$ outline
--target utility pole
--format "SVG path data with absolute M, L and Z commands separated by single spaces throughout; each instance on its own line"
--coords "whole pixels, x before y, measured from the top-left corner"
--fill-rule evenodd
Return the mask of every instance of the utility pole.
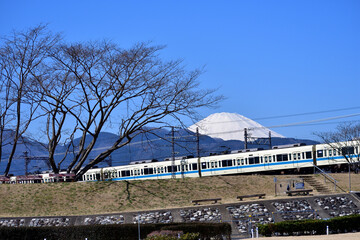
M 199 130 L 197 126 L 196 131 L 196 136 L 197 150 L 198 166 L 198 171 L 199 177 L 202 177 L 201 170 L 200 155 L 200 145 L 199 134 Z
M 247 140 L 248 142 L 248 137 L 247 128 L 244 128 L 244 137 L 245 143 L 244 141 L 245 147 L 244 145 L 245 149 L 248 149 L 248 145 L 247 147 L 248 143 Z
M 269 146 L 271 150 L 272 148 L 271 135 L 271 131 L 269 131 Z
M 172 157 L 171 172 L 171 176 L 172 178 L 176 178 L 175 173 L 175 166 L 176 168 L 175 163 L 175 140 L 174 131 L 174 127 L 172 127 L 171 139 L 172 149 Z
M 28 166 L 30 162 L 30 157 L 29 159 L 28 152 L 26 151 L 24 152 L 22 153 L 24 153 L 25 165 L 25 175 L 29 174 L 28 173 Z

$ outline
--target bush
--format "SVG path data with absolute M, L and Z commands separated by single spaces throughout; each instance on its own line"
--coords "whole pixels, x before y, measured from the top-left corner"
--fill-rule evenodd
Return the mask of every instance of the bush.
M 96 225 L 60 227 L 0 227 L 0 239 L 13 240 L 31 240 L 35 239 L 60 240 L 83 239 L 87 238 L 93 240 L 101 240 L 105 239 L 110 240 L 129 240 L 138 239 L 138 225 L 134 224 L 123 224 L 121 225 Z M 193 223 L 173 223 L 171 224 L 147 224 L 141 225 L 141 238 L 145 239 L 148 234 L 155 231 L 167 230 L 174 231 L 180 231 L 184 232 L 183 239 L 191 240 L 192 234 L 198 234 L 201 239 L 213 238 L 214 239 L 219 239 L 219 236 L 230 236 L 231 232 L 231 225 L 224 223 L 205 223 L 201 224 Z
M 175 231 L 163 230 L 161 231 L 157 231 L 150 234 L 148 236 L 146 239 L 147 240 L 189 240 L 195 240 L 199 239 L 200 235 L 199 233 L 188 233 L 184 234 L 180 231 Z M 180 238 L 178 238 L 178 235 L 180 235 Z
M 333 233 L 349 232 L 354 231 L 360 231 L 360 215 L 352 215 L 350 216 L 338 217 L 327 220 L 313 220 L 291 221 L 286 221 L 282 222 L 263 225 L 259 225 L 259 233 L 265 236 L 270 236 L 276 233 L 282 235 L 286 234 L 287 235 L 317 235 L 326 234 L 326 226 L 328 226 L 330 231 Z

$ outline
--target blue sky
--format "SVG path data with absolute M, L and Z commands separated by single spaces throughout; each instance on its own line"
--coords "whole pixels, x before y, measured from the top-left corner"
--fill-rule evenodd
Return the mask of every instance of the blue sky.
M 360 0 L 327 1 L 277 1 L 273 0 L 255 1 L 159 1 L 114 1 L 110 0 L 100 1 L 38 1 L 0 0 L 0 35 L 7 35 L 13 30 L 23 30 L 41 23 L 48 23 L 51 30 L 55 32 L 62 32 L 68 41 L 80 41 L 110 39 L 124 47 L 128 47 L 139 41 L 151 41 L 155 44 L 167 45 L 161 56 L 166 59 L 176 59 L 181 58 L 189 69 L 205 66 L 206 71 L 200 78 L 202 88 L 219 88 L 218 93 L 228 97 L 215 109 L 204 109 L 200 112 L 204 117 L 216 112 L 235 112 L 257 121 L 265 126 L 282 125 L 286 124 L 360 113 L 359 91 L 360 85 Z M 311 134 L 315 131 L 327 131 L 335 128 L 337 122 L 353 120 L 360 121 L 360 115 L 349 118 L 341 118 L 308 126 L 274 128 L 273 130 L 288 137 L 307 138 L 316 138 Z M 340 109 L 351 108 L 346 110 L 268 119 L 263 118 Z

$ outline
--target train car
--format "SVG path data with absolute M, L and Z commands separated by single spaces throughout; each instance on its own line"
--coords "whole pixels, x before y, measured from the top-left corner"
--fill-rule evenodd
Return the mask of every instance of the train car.
M 174 159 L 175 165 L 172 165 L 172 161 L 168 158 L 163 161 L 157 161 L 149 160 L 123 166 L 100 168 L 88 170 L 83 176 L 83 181 L 117 180 L 115 181 L 126 180 L 160 179 L 207 176 L 243 174 L 286 172 L 293 172 L 298 173 L 304 170 L 310 170 L 313 166 L 335 168 L 348 163 L 342 155 L 341 150 L 331 148 L 326 144 L 313 145 L 295 144 L 292 145 L 276 146 L 268 150 L 250 149 L 238 151 L 233 151 L 228 154 L 207 156 L 198 158 L 190 157 L 182 157 Z M 359 146 L 346 148 L 347 153 L 351 155 L 359 154 Z

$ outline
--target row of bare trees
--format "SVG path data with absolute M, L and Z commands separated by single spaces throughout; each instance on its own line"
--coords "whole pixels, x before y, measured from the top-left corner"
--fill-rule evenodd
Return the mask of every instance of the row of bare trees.
M 198 108 L 213 106 L 223 98 L 214 94 L 214 90 L 203 90 L 198 88 L 198 80 L 201 70 L 186 71 L 181 61 L 164 61 L 158 56 L 163 46 L 152 46 L 146 43 L 139 43 L 128 49 L 124 49 L 109 41 L 101 41 L 81 43 L 67 43 L 57 34 L 51 33 L 46 26 L 41 25 L 23 32 L 16 32 L 2 40 L 0 48 L 0 98 L 0 160 L 2 147 L 9 143 L 12 148 L 4 175 L 8 175 L 19 139 L 29 132 L 29 126 L 35 122 L 45 122 L 38 131 L 43 131 L 47 138 L 46 146 L 49 154 L 49 161 L 53 171 L 57 174 L 61 168 L 66 168 L 68 172 L 74 172 L 78 179 L 90 168 L 104 160 L 114 151 L 130 143 L 135 136 L 144 131 L 149 131 L 146 125 L 163 126 L 170 121 L 181 121 L 181 116 L 194 117 Z M 89 162 L 85 162 L 102 132 L 107 128 L 111 124 L 118 128 L 118 138 L 106 149 Z M 67 146 L 68 150 L 61 159 L 55 159 L 55 153 L 61 144 Z M 4 141 L 4 131 L 12 130 L 12 141 Z M 71 162 L 66 166 L 61 166 L 67 156 L 72 158 Z M 80 142 L 74 146 L 74 136 L 80 136 Z

